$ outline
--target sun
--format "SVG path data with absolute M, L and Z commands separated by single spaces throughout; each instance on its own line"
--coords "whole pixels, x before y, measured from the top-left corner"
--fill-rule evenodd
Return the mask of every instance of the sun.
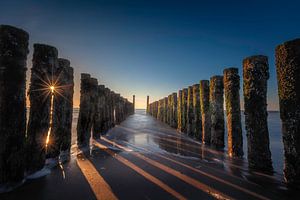
M 55 89 L 56 88 L 52 85 L 51 84 L 50 89 L 51 93 L 54 93 Z

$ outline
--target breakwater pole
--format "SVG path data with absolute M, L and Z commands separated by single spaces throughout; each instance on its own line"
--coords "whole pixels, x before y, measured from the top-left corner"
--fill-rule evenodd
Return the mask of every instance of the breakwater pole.
M 193 112 L 194 118 L 192 124 L 192 132 L 194 133 L 194 137 L 199 140 L 202 140 L 202 127 L 201 118 L 200 101 L 200 86 L 199 84 L 195 84 L 191 87 L 193 87 Z
M 167 124 L 170 125 L 171 125 L 172 111 L 172 101 L 171 103 L 172 98 L 171 97 L 173 96 L 169 95 L 168 94 L 167 101 Z
M 171 119 L 170 126 L 174 128 L 177 128 L 177 93 L 172 93 L 171 98 L 171 108 L 172 110 L 171 115 Z
M 61 152 L 64 154 L 68 154 L 70 152 L 71 142 L 72 123 L 73 109 L 73 104 L 74 82 L 74 70 L 70 65 L 70 61 L 66 59 L 60 58 L 59 57 L 58 62 L 57 75 L 55 75 L 56 78 L 54 86 L 53 116 L 52 125 L 53 126 L 52 131 L 49 136 L 48 154 L 46 156 L 50 158 L 58 158 Z
M 105 112 L 105 86 L 103 85 L 98 85 L 97 88 L 97 100 L 95 112 L 93 123 L 92 128 L 93 126 L 93 139 L 99 139 L 101 134 L 104 130 L 105 132 L 105 116 L 104 118 Z
M 185 87 L 182 91 L 181 108 L 181 122 L 182 132 L 185 133 L 187 132 L 187 107 L 188 93 L 188 89 L 186 88 Z
M 224 123 L 224 105 L 223 100 L 224 102 L 223 94 L 224 96 L 223 87 L 224 89 L 223 80 L 223 76 L 212 76 L 210 80 L 210 95 L 209 102 L 210 100 L 211 121 L 211 143 L 214 147 L 219 148 L 223 148 L 224 146 L 224 136 L 225 132 Z
M 211 124 L 210 105 L 209 100 L 210 92 L 210 88 L 209 81 L 207 80 L 201 80 L 200 83 L 200 100 L 201 110 L 202 128 L 202 142 L 206 144 L 210 144 L 211 138 Z
M 239 93 L 240 87 L 240 78 L 238 74 L 238 69 L 236 68 L 228 68 L 224 70 L 224 84 L 225 102 L 227 121 L 228 146 L 228 153 L 230 157 L 242 157 L 243 155 L 243 146 L 242 129 L 241 120 L 240 97 Z
M 147 105 L 146 110 L 147 108 L 146 113 L 150 114 L 149 113 L 150 111 L 149 102 L 149 96 L 147 96 L 147 102 L 146 107 Z
M 52 132 L 53 134 L 52 123 L 53 99 L 53 91 L 54 81 L 57 77 L 56 78 L 58 67 L 58 52 L 56 48 L 48 45 L 40 44 L 34 44 L 34 50 L 32 62 L 31 76 L 29 92 L 30 108 L 30 112 L 29 119 L 28 123 L 26 156 L 27 172 L 29 174 L 31 174 L 42 169 L 44 167 L 46 156 L 46 151 L 49 145 L 53 142 L 48 140 Z
M 272 172 L 273 170 L 271 158 L 271 153 L 269 147 L 269 136 L 267 122 L 267 81 L 269 78 L 269 73 L 268 58 L 265 56 L 254 56 L 243 59 L 243 87 L 244 97 L 245 119 L 245 123 L 247 134 L 248 158 L 249 168 L 252 169 L 265 172 Z
M 186 133 L 190 136 L 194 137 L 195 136 L 194 134 L 193 127 L 194 117 L 193 100 L 193 88 L 194 87 L 190 86 L 188 88 L 187 106 L 187 115 L 185 116 L 187 116 L 186 120 L 187 118 L 187 123 L 186 128 L 187 126 L 187 131 Z
M 26 101 L 25 97 L 26 83 L 26 65 L 27 55 L 29 51 L 28 48 L 28 43 L 29 37 L 28 33 L 20 29 L 6 25 L 0 25 L 0 147 L 0 192 L 8 191 L 10 186 L 11 187 L 23 181 L 25 165 L 24 158 L 24 145 L 26 126 Z
M 166 123 L 167 123 L 167 119 L 168 107 L 168 98 L 166 97 L 164 98 L 163 99 L 163 122 Z
M 96 108 L 97 92 L 98 84 L 97 79 L 92 78 L 89 74 L 82 73 L 81 76 L 80 102 L 80 107 L 77 126 L 77 144 L 79 148 L 82 148 L 89 147 L 89 143 L 91 135 L 92 126 Z
M 135 95 L 133 95 L 133 104 L 132 113 L 135 113 Z
M 177 130 L 181 132 L 183 132 L 182 121 L 182 90 L 180 90 L 178 91 L 177 106 Z
M 279 100 L 280 108 L 280 115 L 282 122 L 282 132 L 284 148 L 284 176 L 285 180 L 288 185 L 293 186 L 299 187 L 300 183 L 300 38 L 295 40 L 289 41 L 277 46 L 276 51 L 276 60 L 278 87 Z

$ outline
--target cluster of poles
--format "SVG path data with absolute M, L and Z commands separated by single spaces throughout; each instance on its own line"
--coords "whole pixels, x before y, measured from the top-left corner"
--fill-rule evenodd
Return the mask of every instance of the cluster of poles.
M 149 104 L 149 95 L 147 98 L 147 113 L 181 132 L 201 141 L 203 144 L 210 145 L 216 148 L 223 148 L 225 145 L 224 137 L 225 133 L 224 102 L 225 102 L 226 121 L 228 138 L 227 144 L 228 148 L 228 155 L 231 157 L 243 157 L 243 144 L 241 120 L 240 95 L 240 76 L 237 68 L 228 68 L 223 71 L 223 76 L 213 76 L 208 80 L 201 80 L 199 84 L 195 84 L 171 94 L 164 98 Z M 277 46 L 275 51 L 280 111 L 280 115 L 282 122 L 282 132 L 284 148 L 284 176 L 286 183 L 290 186 L 300 186 L 300 39 L 296 39 Z M 248 164 L 250 169 L 267 173 L 272 173 L 273 169 L 269 144 L 269 134 L 267 120 L 267 82 L 269 78 L 269 70 L 268 57 L 261 55 L 246 57 L 243 61 L 243 88 L 244 104 L 245 126 L 247 135 L 248 159 Z
M 41 175 L 47 161 L 52 160 L 55 165 L 68 160 L 70 154 L 72 131 L 73 102 L 74 84 L 74 71 L 70 64 L 69 60 L 62 58 L 58 58 L 58 52 L 55 47 L 43 44 L 34 44 L 30 82 L 28 93 L 30 103 L 29 118 L 27 122 L 26 91 L 26 69 L 27 56 L 29 52 L 28 46 L 29 34 L 23 30 L 9 25 L 0 25 L 0 192 L 6 192 L 23 183 L 25 179 L 35 178 Z M 94 139 L 99 139 L 101 134 L 105 133 L 111 128 L 125 119 L 126 117 L 134 112 L 134 105 L 126 99 L 107 88 L 103 85 L 98 85 L 97 79 L 91 78 L 89 74 L 81 74 L 81 87 L 80 106 L 77 130 L 77 142 L 79 147 L 88 147 L 92 133 Z

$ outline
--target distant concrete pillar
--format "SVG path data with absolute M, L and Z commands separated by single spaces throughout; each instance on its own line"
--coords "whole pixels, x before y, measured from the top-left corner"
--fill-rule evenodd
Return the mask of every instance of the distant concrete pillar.
M 194 133 L 194 137 L 199 140 L 202 140 L 202 128 L 201 117 L 200 100 L 200 86 L 199 84 L 195 84 L 191 87 L 193 87 L 193 110 L 194 118 L 192 124 L 192 132 Z
M 182 109 L 181 107 L 182 111 L 182 132 L 187 133 L 187 107 L 188 93 L 188 89 L 186 88 L 185 87 L 182 91 L 182 101 L 181 99 Z
M 30 106 L 30 112 L 27 131 L 27 170 L 29 174 L 33 173 L 43 168 L 45 163 L 46 153 L 46 143 L 48 132 L 53 135 L 53 130 L 49 129 L 50 124 L 51 94 L 50 85 L 54 84 L 52 80 L 56 80 L 57 77 L 52 77 L 57 74 L 58 62 L 58 50 L 54 47 L 42 44 L 34 44 L 34 50 L 32 62 L 31 77 L 29 92 Z M 49 146 L 51 146 L 52 141 L 49 141 Z
M 172 93 L 171 97 L 172 111 L 171 126 L 171 127 L 176 128 L 177 128 L 177 93 Z
M 97 97 L 97 89 L 98 83 L 97 79 L 93 78 L 91 78 L 89 74 L 81 74 L 80 106 L 80 107 L 77 126 L 77 144 L 79 148 L 89 147 L 89 141 L 90 141 L 93 122 L 96 107 Z
M 133 113 L 135 113 L 135 95 L 133 95 Z
M 27 55 L 29 51 L 28 48 L 28 43 L 29 37 L 28 33 L 20 29 L 6 25 L 0 25 L 0 173 L 0 186 L 2 185 L 13 186 L 10 184 L 19 182 L 23 180 L 25 164 L 24 155 L 24 146 L 26 127 L 26 100 L 25 96 L 26 86 L 26 65 Z
M 267 122 L 267 82 L 269 75 L 268 58 L 265 56 L 253 56 L 247 58 L 243 60 L 243 88 L 244 96 L 245 118 L 245 123 L 247 134 L 248 158 L 249 168 L 261 171 L 270 172 L 273 170 L 271 158 L 271 153 L 269 147 L 269 136 Z
M 225 99 L 227 122 L 228 145 L 228 152 L 229 156 L 240 157 L 244 156 L 243 155 L 243 143 L 242 132 L 241 119 L 240 100 L 240 96 L 239 92 L 240 88 L 240 78 L 238 72 L 238 68 L 228 68 L 224 70 L 224 87 Z
M 163 100 L 163 122 L 166 123 L 167 123 L 167 119 L 168 107 L 168 99 L 166 96 Z
M 181 132 L 183 131 L 182 122 L 182 90 L 180 90 L 178 91 L 177 106 L 177 130 Z
M 201 107 L 202 125 L 202 142 L 206 144 L 210 144 L 211 140 L 211 124 L 210 105 L 209 98 L 210 94 L 209 89 L 210 88 L 208 80 L 201 80 L 200 83 L 200 103 Z
M 224 101 L 223 94 L 224 96 L 223 88 L 224 90 L 223 80 L 223 76 L 212 76 L 210 80 L 210 99 L 211 123 L 211 144 L 216 147 L 219 148 L 223 148 L 224 146 L 224 136 L 225 132 L 224 125 Z
M 295 40 L 289 41 L 277 46 L 276 51 L 276 62 L 277 70 L 278 88 L 280 108 L 280 115 L 282 122 L 282 133 L 283 137 L 285 160 L 284 169 L 284 173 L 285 181 L 290 185 L 300 186 L 300 116 L 300 38 Z
M 146 110 L 147 108 L 147 112 L 149 115 L 149 108 L 150 110 L 149 105 L 149 96 L 147 96 L 147 105 Z
M 60 58 L 58 60 L 57 79 L 54 94 L 53 119 L 53 130 L 50 136 L 51 143 L 48 148 L 50 148 L 47 151 L 48 153 L 47 157 L 56 158 L 60 155 L 60 151 L 70 151 L 71 143 L 72 124 L 73 106 L 74 81 L 74 72 L 72 67 L 70 67 L 70 61 L 66 59 Z
M 193 129 L 194 115 L 193 110 L 194 112 L 193 105 L 193 88 L 194 87 L 190 86 L 188 88 L 187 106 L 187 134 L 194 137 L 195 136 L 193 130 Z

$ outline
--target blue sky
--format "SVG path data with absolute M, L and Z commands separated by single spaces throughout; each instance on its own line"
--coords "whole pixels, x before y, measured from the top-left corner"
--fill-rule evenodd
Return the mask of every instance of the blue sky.
M 270 76 L 268 91 L 268 103 L 271 110 L 278 109 L 277 87 L 274 60 L 274 52 L 276 45 L 300 36 L 300 19 L 299 8 L 300 4 L 296 1 L 239 1 L 227 0 L 193 1 L 189 0 L 181 1 L 153 0 L 149 1 L 143 0 L 63 1 L 26 0 L 28 1 L 2 0 L 0 4 L 0 24 L 9 24 L 25 29 L 30 35 L 30 54 L 28 58 L 28 66 L 30 70 L 33 43 L 44 43 L 58 47 L 60 57 L 68 58 L 75 69 L 75 107 L 79 104 L 80 72 L 89 72 L 102 83 L 131 100 L 133 94 L 135 94 L 138 108 L 145 107 L 146 95 L 150 95 L 150 101 L 157 100 L 184 87 L 197 83 L 203 79 L 208 79 L 212 76 L 222 74 L 225 67 L 238 67 L 242 77 L 242 60 L 246 57 L 258 54 L 263 54 L 269 56 Z

